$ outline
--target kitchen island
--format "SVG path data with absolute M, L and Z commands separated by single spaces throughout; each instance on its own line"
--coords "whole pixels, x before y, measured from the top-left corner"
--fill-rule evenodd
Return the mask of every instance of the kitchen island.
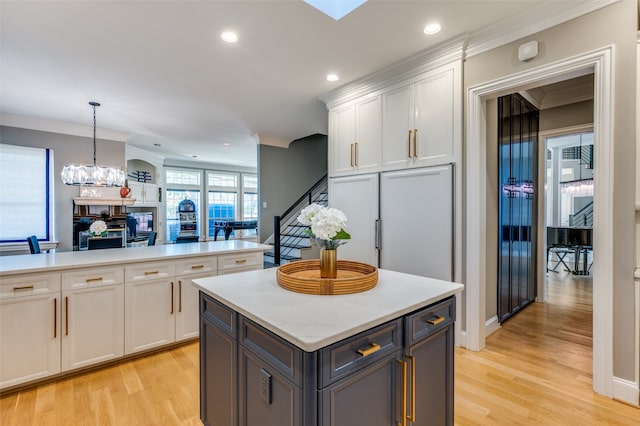
M 199 333 L 198 306 L 198 292 L 191 283 L 192 279 L 252 270 L 263 268 L 263 251 L 271 247 L 246 241 L 231 240 L 225 241 L 86 251 L 62 252 L 0 257 L 0 389 L 7 389 L 115 360 L 197 338 Z
M 230 277 L 213 277 L 194 280 L 195 286 L 200 290 L 201 418 L 204 424 L 215 424 L 253 426 L 258 425 L 335 426 L 360 424 L 373 425 L 405 425 L 407 420 L 413 425 L 453 425 L 453 326 L 455 319 L 455 295 L 464 289 L 460 284 L 379 269 L 378 284 L 372 290 L 348 295 L 320 296 L 295 293 L 281 288 L 276 281 L 275 269 L 248 272 Z

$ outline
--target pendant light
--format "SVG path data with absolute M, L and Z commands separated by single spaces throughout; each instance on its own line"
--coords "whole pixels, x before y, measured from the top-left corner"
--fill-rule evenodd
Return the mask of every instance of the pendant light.
M 96 166 L 96 107 L 101 105 L 96 102 L 89 102 L 93 109 L 93 165 L 68 165 L 64 167 L 61 173 L 61 178 L 64 184 L 71 185 L 96 186 L 105 187 L 120 187 L 124 185 L 125 181 L 125 172 L 115 167 Z

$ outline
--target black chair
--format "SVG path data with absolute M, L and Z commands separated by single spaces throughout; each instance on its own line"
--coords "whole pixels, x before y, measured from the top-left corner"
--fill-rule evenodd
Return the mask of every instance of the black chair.
M 33 235 L 29 237 L 28 236 L 27 241 L 29 245 L 31 255 L 32 254 L 36 254 L 41 253 L 41 252 L 38 240 L 36 236 L 34 235 Z
M 149 233 L 148 244 L 146 245 L 150 246 L 154 246 L 156 241 L 157 233 L 156 231 L 152 231 Z
M 100 238 L 88 238 L 87 243 L 88 250 L 104 249 L 117 248 L 122 248 L 122 238 L 118 237 L 104 237 Z

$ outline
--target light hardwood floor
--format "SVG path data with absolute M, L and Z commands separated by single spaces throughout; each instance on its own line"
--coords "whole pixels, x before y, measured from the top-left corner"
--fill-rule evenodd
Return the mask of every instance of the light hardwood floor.
M 501 329 L 488 338 L 486 350 L 474 352 L 457 348 L 455 354 L 455 424 L 460 425 L 640 425 L 640 409 L 595 394 L 592 390 L 591 280 L 587 277 L 576 277 L 565 273 L 560 276 L 550 275 L 549 303 L 532 305 L 504 324 Z M 199 425 L 198 374 L 198 343 L 191 343 L 181 347 L 17 393 L 11 393 L 0 398 L 0 422 L 1 426 L 54 425 Z

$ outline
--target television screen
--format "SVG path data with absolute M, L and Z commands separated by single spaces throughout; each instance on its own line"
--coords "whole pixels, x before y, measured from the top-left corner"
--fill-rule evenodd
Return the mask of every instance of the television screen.
M 150 232 L 153 231 L 153 212 L 127 212 L 127 227 L 129 235 L 129 238 L 137 238 L 144 239 L 148 238 Z

